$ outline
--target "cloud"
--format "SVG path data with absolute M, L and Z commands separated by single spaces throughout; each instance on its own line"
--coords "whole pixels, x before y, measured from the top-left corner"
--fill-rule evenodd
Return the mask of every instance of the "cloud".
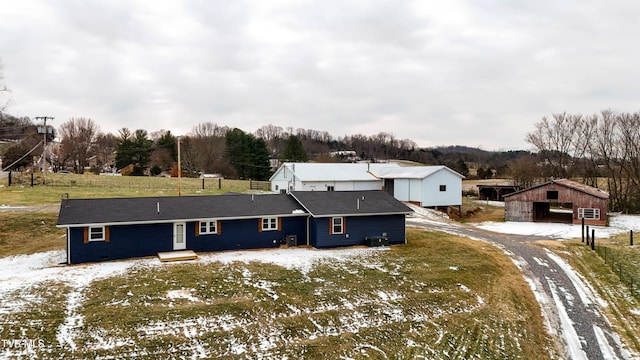
M 107 132 L 123 128 L 167 129 L 177 134 L 189 132 L 195 124 L 207 121 L 251 131 L 270 123 L 285 127 L 324 130 L 337 137 L 347 134 L 389 132 L 402 139 L 409 138 L 424 146 L 459 144 L 494 149 L 530 148 L 523 138 L 543 116 L 562 111 L 589 114 L 608 107 L 620 111 L 637 111 L 638 69 L 635 63 L 640 51 L 635 46 L 635 17 L 640 7 L 632 2 L 622 4 L 569 2 L 454 1 L 440 2 L 374 0 L 370 1 L 159 1 L 64 1 L 25 0 L 6 4 L 0 17 L 0 39 L 6 84 L 14 91 L 10 112 L 20 116 L 55 116 L 57 125 L 74 116 L 91 117 Z

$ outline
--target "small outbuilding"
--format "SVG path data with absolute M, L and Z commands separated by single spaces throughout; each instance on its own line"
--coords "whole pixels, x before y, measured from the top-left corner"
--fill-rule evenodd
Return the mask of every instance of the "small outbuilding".
M 607 225 L 607 214 L 609 194 L 599 189 L 566 179 L 558 179 L 509 194 L 504 196 L 505 206 L 505 221 L 534 222 L 556 222 L 581 223 L 584 218 L 585 224 L 594 225 Z
M 478 196 L 479 200 L 500 201 L 504 201 L 504 196 L 515 192 L 521 189 L 518 185 L 499 185 L 497 184 L 493 185 L 483 184 L 481 185 L 477 185 L 478 189 Z

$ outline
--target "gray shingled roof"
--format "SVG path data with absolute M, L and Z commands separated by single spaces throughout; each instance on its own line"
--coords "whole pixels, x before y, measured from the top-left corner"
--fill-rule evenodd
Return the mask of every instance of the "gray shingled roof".
M 243 194 L 237 195 L 164 197 L 118 198 L 83 199 L 74 199 L 62 200 L 57 225 L 64 226 L 95 224 L 144 223 L 171 222 L 177 220 L 193 220 L 211 218 L 254 218 L 262 216 L 295 216 L 306 215 L 300 205 L 292 197 L 282 194 L 274 194 L 256 195 Z
M 297 191 L 291 193 L 293 197 L 301 203 L 308 212 L 317 217 L 337 216 L 348 215 L 353 216 L 362 215 L 385 214 L 407 214 L 412 212 L 412 210 L 389 194 L 383 191 Z

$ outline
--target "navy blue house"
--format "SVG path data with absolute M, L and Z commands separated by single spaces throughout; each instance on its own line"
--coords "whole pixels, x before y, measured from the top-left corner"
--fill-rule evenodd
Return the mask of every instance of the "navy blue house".
M 79 199 L 62 199 L 57 226 L 67 229 L 67 263 L 71 264 L 137 257 L 153 256 L 160 252 L 191 250 L 203 252 L 212 251 L 279 247 L 283 242 L 292 245 L 310 245 L 317 248 L 365 244 L 365 237 L 386 235 L 391 243 L 396 244 L 405 242 L 405 215 L 412 211 L 383 191 L 363 191 L 358 192 L 331 192 L 253 195 L 243 194 L 208 196 L 123 198 Z
M 382 237 L 386 238 L 390 244 L 402 244 L 406 242 L 405 225 L 405 216 L 412 211 L 402 203 L 384 191 L 298 191 L 290 193 L 310 215 L 309 224 L 309 245 L 318 248 L 364 245 L 367 238 Z

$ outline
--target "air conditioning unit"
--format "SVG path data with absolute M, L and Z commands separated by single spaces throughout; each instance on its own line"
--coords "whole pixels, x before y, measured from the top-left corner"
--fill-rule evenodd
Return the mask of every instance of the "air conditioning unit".
M 370 247 L 389 246 L 390 244 L 387 236 L 370 236 L 365 238 L 365 244 Z
M 287 246 L 297 246 L 297 235 L 287 235 L 286 238 L 286 242 Z

